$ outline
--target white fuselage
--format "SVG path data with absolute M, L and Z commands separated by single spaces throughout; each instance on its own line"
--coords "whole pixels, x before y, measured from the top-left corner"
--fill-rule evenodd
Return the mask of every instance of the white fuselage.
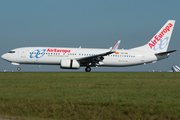
M 3 55 L 2 54 L 2 58 L 14 64 L 18 63 L 19 64 L 33 64 L 56 65 L 60 65 L 61 60 L 68 59 L 72 59 L 76 60 L 76 59 L 95 55 L 107 52 L 110 49 L 99 49 L 79 48 L 58 48 L 52 47 L 54 48 L 48 47 L 22 47 L 24 48 L 19 48 L 11 50 L 12 51 Z M 155 62 L 157 61 L 169 57 L 166 55 L 160 56 L 156 56 L 154 53 L 146 51 L 123 50 L 122 50 L 117 50 L 116 52 L 106 56 L 105 55 L 103 60 L 98 62 L 95 64 L 89 64 L 89 66 L 100 66 L 119 67 L 130 66 L 143 64 L 151 62 Z M 79 66 L 86 66 L 86 64 L 83 64 L 83 61 L 81 61 Z

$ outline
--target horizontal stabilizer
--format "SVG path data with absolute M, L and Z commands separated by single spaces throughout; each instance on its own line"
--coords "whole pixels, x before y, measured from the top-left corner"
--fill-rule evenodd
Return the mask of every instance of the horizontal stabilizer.
M 178 50 L 172 50 L 170 51 L 158 53 L 154 54 L 157 55 L 163 55 L 177 51 Z

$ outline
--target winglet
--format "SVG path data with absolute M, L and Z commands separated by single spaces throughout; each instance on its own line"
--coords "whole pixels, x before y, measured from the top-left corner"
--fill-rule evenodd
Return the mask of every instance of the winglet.
M 119 45 L 121 41 L 119 40 L 116 44 L 112 50 L 112 51 L 116 51 L 117 50 Z

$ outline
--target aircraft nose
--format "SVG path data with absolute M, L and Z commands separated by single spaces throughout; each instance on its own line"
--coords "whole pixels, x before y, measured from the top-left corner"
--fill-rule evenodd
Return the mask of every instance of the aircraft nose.
M 7 59 L 7 55 L 5 54 L 4 54 L 0 57 L 5 60 Z

